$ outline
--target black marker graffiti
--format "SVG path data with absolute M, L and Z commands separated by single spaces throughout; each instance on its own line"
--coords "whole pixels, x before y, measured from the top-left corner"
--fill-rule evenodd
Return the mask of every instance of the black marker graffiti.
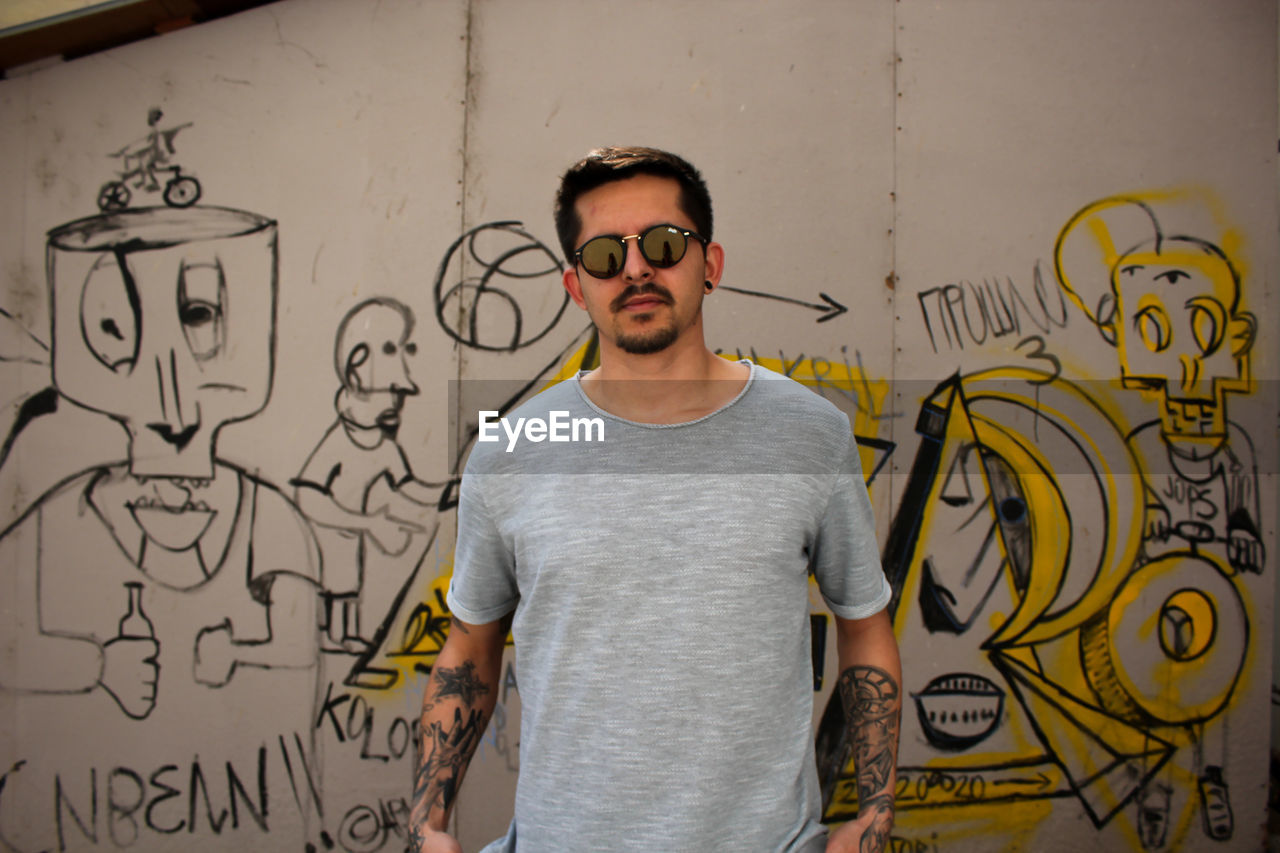
M 14 617 L 0 625 L 0 641 L 9 651 L 0 662 L 0 685 L 30 707 L 27 736 L 77 756 L 85 771 L 51 767 L 50 799 L 24 797 L 33 831 L 129 844 L 144 834 L 267 826 L 267 789 L 242 772 L 244 743 L 269 743 L 279 728 L 306 725 L 285 708 L 277 715 L 246 715 L 267 694 L 315 696 L 317 547 L 305 520 L 276 487 L 219 455 L 216 441 L 222 426 L 254 417 L 269 400 L 274 373 L 277 280 L 276 224 L 265 217 L 223 207 L 153 207 L 100 214 L 55 228 L 48 235 L 48 280 L 52 292 L 51 380 L 56 393 L 101 418 L 127 439 L 123 459 L 113 454 L 59 480 L 0 532 L 0 557 L 10 577 Z M 62 412 L 53 405 L 21 410 L 11 437 L 32 438 Z M 180 747 L 193 763 L 162 763 L 147 773 L 130 765 L 133 755 Z M 303 760 L 271 778 L 277 798 L 306 779 L 320 784 Z M 212 768 L 226 768 L 228 796 L 217 804 Z M 78 714 L 95 726 L 67 729 L 57 722 Z M 227 737 L 227 720 L 237 720 L 236 738 Z M 57 715 L 39 712 L 50 701 L 59 706 Z
M 60 772 L 54 775 L 52 795 L 58 850 L 73 848 L 80 839 L 96 844 L 108 841 L 118 847 L 128 847 L 148 839 L 209 833 L 216 835 L 246 830 L 256 836 L 270 832 L 272 817 L 281 817 L 279 808 L 270 797 L 272 779 L 283 769 L 293 779 L 295 761 L 304 770 L 318 814 L 322 814 L 316 792 L 317 758 L 307 756 L 301 737 L 294 736 L 297 753 L 293 756 L 282 735 L 279 739 L 281 764 L 273 760 L 275 753 L 264 744 L 244 754 L 253 756 L 246 765 L 231 760 L 208 762 L 196 757 L 185 764 L 167 762 L 144 769 L 122 765 L 107 768 L 92 767 L 74 776 Z M 303 814 L 304 802 L 300 795 L 294 799 Z
M 991 680 L 979 675 L 967 673 L 958 673 L 939 676 L 928 683 L 923 690 L 912 694 L 923 732 L 935 747 L 948 751 L 960 751 L 983 741 L 995 731 L 1002 719 L 1004 692 Z
M 362 301 L 344 316 L 335 338 L 334 366 L 340 385 L 334 401 L 337 417 L 292 482 L 298 506 L 314 525 L 323 556 L 324 619 L 327 649 L 358 654 L 369 652 L 375 644 L 363 625 L 385 613 L 385 602 L 368 603 L 365 579 L 373 549 L 395 558 L 407 552 L 417 534 L 423 534 L 427 548 L 433 540 L 442 485 L 424 482 L 415 476 L 397 439 L 405 399 L 420 392 L 410 373 L 410 361 L 416 354 L 413 311 L 393 298 L 377 297 Z M 398 591 L 426 549 L 420 547 L 420 553 L 391 565 L 383 565 L 378 586 Z M 387 575 L 394 568 L 404 567 L 399 575 Z
M 334 695 L 334 685 L 329 683 L 325 697 L 318 711 L 314 724 L 317 730 L 322 729 L 326 721 L 339 743 L 351 742 L 360 744 L 359 758 L 385 763 L 412 753 L 412 747 L 417 740 L 417 719 L 412 721 L 400 716 L 393 716 L 385 731 L 378 735 L 378 720 L 383 718 L 377 717 L 377 710 L 361 694 L 348 692 Z M 345 706 L 345 722 L 340 719 L 339 712 Z
M 125 643 L 135 649 L 127 657 L 131 662 L 128 669 L 144 672 L 142 680 L 104 675 L 101 683 L 129 717 L 142 720 L 150 714 L 155 705 L 156 685 L 159 674 L 158 656 L 159 650 L 154 627 L 143 608 L 143 583 L 130 581 L 124 584 L 128 594 L 128 609 L 120 620 L 118 636 L 104 644 L 104 658 L 113 660 L 122 656 L 117 654 L 105 655 L 106 649 Z M 124 689 L 132 689 L 127 693 L 116 693 Z
M 344 816 L 338 829 L 337 842 L 341 850 L 373 853 L 382 849 L 388 841 L 395 839 L 400 843 L 408 840 L 410 820 L 410 808 L 406 800 L 400 796 L 387 799 L 379 799 L 375 805 L 360 804 L 350 809 Z
M 447 249 L 434 281 L 435 314 L 442 329 L 456 341 L 471 348 L 490 351 L 514 351 L 542 339 L 558 323 L 570 300 L 557 279 L 564 266 L 553 250 L 527 232 L 519 221 L 498 221 L 480 225 L 465 232 Z M 466 274 L 471 264 L 479 266 L 479 274 Z M 508 289 L 513 285 L 525 285 L 513 293 Z M 508 287 L 497 286 L 505 278 Z M 446 279 L 457 282 L 446 287 Z M 547 299 L 549 289 L 554 297 Z
M 170 162 L 170 156 L 176 153 L 174 140 L 180 130 L 191 126 L 190 122 L 164 129 L 158 127 L 163 114 L 157 107 L 149 111 L 147 122 L 150 129 L 144 139 L 131 143 L 110 155 L 123 161 L 117 179 L 105 183 L 98 193 L 97 204 L 103 212 L 122 210 L 128 206 L 132 198 L 131 186 L 149 193 L 160 192 L 166 205 L 177 208 L 191 207 L 199 200 L 202 190 L 199 180 L 190 175 L 183 175 L 180 165 Z M 170 177 L 162 185 L 158 173 L 171 172 Z
M 941 343 L 946 349 L 964 349 L 966 340 L 979 347 L 991 339 L 1022 334 L 1024 315 L 1041 333 L 1048 334 L 1054 327 L 1065 328 L 1068 322 L 1066 297 L 1059 291 L 1054 299 L 1044 281 L 1038 260 L 1033 270 L 1034 310 L 1010 277 L 981 280 L 980 284 L 964 281 L 931 288 L 918 293 L 917 298 L 932 349 L 936 354 Z
M 143 718 L 164 695 L 168 677 L 217 686 L 228 682 L 236 665 L 306 667 L 314 665 L 313 606 L 314 547 L 291 504 L 267 484 L 216 458 L 216 434 L 223 424 L 255 415 L 269 396 L 274 348 L 275 223 L 241 211 L 207 208 L 182 211 L 155 208 L 111 214 L 71 223 L 50 233 L 50 280 L 59 295 L 54 320 L 53 375 L 59 392 L 120 422 L 130 438 L 129 462 L 90 470 L 57 486 L 2 535 L 0 549 L 9 552 L 7 564 L 35 574 L 24 607 L 43 612 L 42 667 L 0 672 L 0 685 L 40 692 L 84 692 L 101 685 L 130 717 Z M 271 636 L 234 637 L 231 613 L 191 614 L 178 604 L 216 577 L 219 584 L 238 584 L 244 605 L 271 611 Z M 59 596 L 74 592 L 102 607 L 121 608 L 100 627 L 80 616 L 68 620 L 53 610 Z M 130 607 L 146 609 L 152 624 L 131 631 L 119 626 L 123 599 L 93 585 L 130 590 Z M 181 635 L 186 639 L 185 663 L 159 679 L 155 656 Z M 78 664 L 85 642 L 98 647 L 105 663 L 93 681 L 86 681 Z M 94 544 L 100 560 L 92 574 L 78 571 L 79 561 L 61 551 Z M 20 657 L 28 636 L 10 637 Z M 271 543 L 254 538 L 270 529 Z
M 820 292 L 817 297 L 822 300 L 821 304 L 766 292 L 756 291 L 721 284 L 718 289 L 798 305 L 819 312 L 821 316 L 817 317 L 815 322 L 826 322 L 847 312 L 848 308 L 827 294 Z

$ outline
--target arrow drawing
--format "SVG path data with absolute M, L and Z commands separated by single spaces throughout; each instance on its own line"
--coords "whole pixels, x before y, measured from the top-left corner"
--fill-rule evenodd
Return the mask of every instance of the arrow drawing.
M 844 313 L 849 309 L 825 293 L 819 293 L 819 297 L 827 304 L 814 303 L 770 293 L 748 290 L 721 284 L 719 289 L 786 302 L 799 305 L 822 312 L 822 316 L 818 317 L 816 322 L 824 322 Z
M 1054 784 L 1053 781 L 1048 775 L 1043 772 L 1038 772 L 1035 778 L 1022 778 L 1002 779 L 994 780 L 993 784 L 997 786 L 1008 785 L 1024 785 L 1033 787 L 1038 791 L 1042 791 Z

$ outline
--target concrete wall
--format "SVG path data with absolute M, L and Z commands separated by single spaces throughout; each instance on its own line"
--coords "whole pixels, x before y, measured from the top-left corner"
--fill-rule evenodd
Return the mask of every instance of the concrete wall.
M 7 440 L 0 463 L 0 849 L 397 850 L 403 848 L 418 692 L 443 637 L 454 522 L 451 485 L 482 409 L 504 409 L 591 355 L 589 325 L 563 294 L 549 204 L 559 171 L 596 144 L 651 144 L 682 152 L 702 167 L 712 189 L 728 271 L 706 309 L 710 345 L 793 374 L 846 409 L 864 452 L 904 656 L 905 692 L 895 850 L 1258 849 L 1265 820 L 1276 508 L 1276 5 L 1258 0 L 1102 2 L 587 2 L 583 0 L 287 0 L 248 13 L 0 83 L 0 333 Z M 519 688 L 511 669 L 456 814 L 459 837 L 472 850 L 505 828 L 519 759 Z M 398 412 L 399 433 L 363 453 L 334 428 L 340 409 Z M 828 818 L 840 821 L 857 809 L 849 774 L 824 740 Z M 819 647 L 815 723 L 827 708 L 835 656 Z M 408 470 L 419 502 L 402 502 L 384 484 Z M 326 495 L 369 518 L 335 519 Z M 354 373 L 378 396 L 339 392 Z

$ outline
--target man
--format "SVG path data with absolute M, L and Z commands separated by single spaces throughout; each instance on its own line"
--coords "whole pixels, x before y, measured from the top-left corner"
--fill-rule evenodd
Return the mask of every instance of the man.
M 813 851 L 885 849 L 891 824 L 901 677 L 896 644 L 884 609 L 891 594 L 879 564 L 870 509 L 848 418 L 808 389 L 751 364 L 721 360 L 704 343 L 701 303 L 721 280 L 725 250 L 711 239 L 711 201 L 699 173 L 684 160 L 659 150 L 598 149 L 565 173 L 557 199 L 556 224 L 569 264 L 563 285 L 598 329 L 600 368 L 550 388 L 509 417 L 545 417 L 551 412 L 604 419 L 603 441 L 476 445 L 462 483 L 455 571 L 448 598 L 454 624 L 426 687 L 412 826 L 416 851 L 459 850 L 443 831 L 466 766 L 495 705 L 504 638 L 513 629 L 522 701 L 521 767 L 512 826 L 489 850 Z M 860 816 L 825 839 L 813 750 L 808 587 L 811 572 L 837 618 L 840 681 L 859 770 Z

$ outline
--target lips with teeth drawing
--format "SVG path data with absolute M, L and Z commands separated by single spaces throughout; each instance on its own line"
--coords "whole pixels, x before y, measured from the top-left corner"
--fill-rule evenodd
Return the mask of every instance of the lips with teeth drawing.
M 204 501 L 191 499 L 191 489 L 198 486 L 187 487 L 177 480 L 169 480 L 165 490 L 173 493 L 168 501 L 160 495 L 161 489 L 154 484 L 152 495 L 141 495 L 126 504 L 134 519 L 152 541 L 167 549 L 176 551 L 188 549 L 203 535 L 217 514 Z

